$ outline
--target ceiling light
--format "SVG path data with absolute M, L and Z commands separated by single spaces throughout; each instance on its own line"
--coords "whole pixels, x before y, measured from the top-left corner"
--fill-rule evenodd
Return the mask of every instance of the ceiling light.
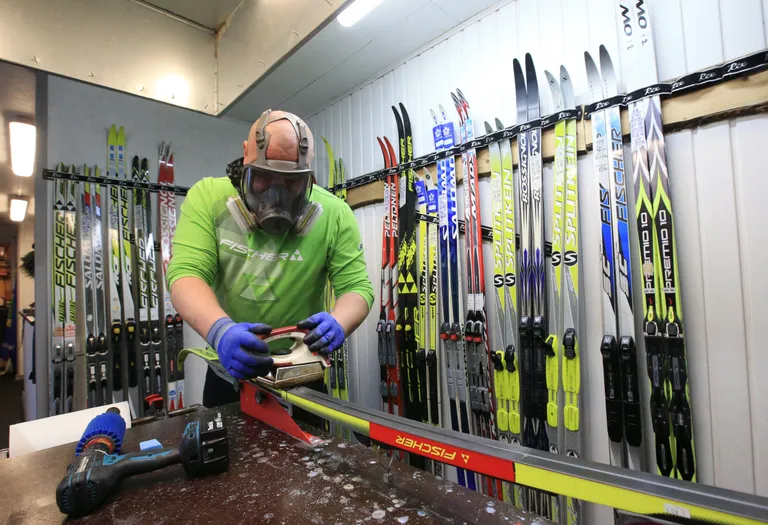
M 28 177 L 32 175 L 34 170 L 34 165 L 36 141 L 36 129 L 34 125 L 17 121 L 9 123 L 11 154 L 11 160 L 12 170 L 17 176 Z
M 11 221 L 22 222 L 25 218 L 28 205 L 28 200 L 21 198 L 12 198 L 10 208 L 10 217 Z
M 349 27 L 355 24 L 367 14 L 380 4 L 384 0 L 355 0 L 338 15 L 337 19 L 342 26 Z

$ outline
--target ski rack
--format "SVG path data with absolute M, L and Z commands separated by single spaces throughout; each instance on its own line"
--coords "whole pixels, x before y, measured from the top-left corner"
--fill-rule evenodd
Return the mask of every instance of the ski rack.
M 656 96 L 664 97 L 679 93 L 692 91 L 755 71 L 760 71 L 768 68 L 768 50 L 764 50 L 708 69 L 686 75 L 672 82 L 654 84 L 631 92 L 625 95 L 619 95 L 584 106 L 583 119 L 590 118 L 593 112 L 619 106 L 627 107 L 630 103 L 646 98 Z
M 535 128 L 549 129 L 562 120 L 573 119 L 587 122 L 593 112 L 616 106 L 628 106 L 631 102 L 654 96 L 668 97 L 695 91 L 751 73 L 755 73 L 768 69 L 768 49 L 721 64 L 708 69 L 686 75 L 670 82 L 654 84 L 634 91 L 625 95 L 619 95 L 584 106 L 557 112 L 547 116 L 500 130 L 480 137 L 470 142 L 455 146 L 449 149 L 431 153 L 387 169 L 382 169 L 350 179 L 343 183 L 326 188 L 330 192 L 355 188 L 383 180 L 389 175 L 425 167 L 450 156 L 457 156 L 471 148 L 480 148 L 502 140 L 511 140 L 521 133 Z M 487 228 L 483 227 L 484 236 Z
M 88 176 L 57 171 L 58 170 L 43 169 L 43 180 L 49 180 L 64 179 L 79 182 L 86 182 L 102 186 L 118 186 L 130 189 L 141 189 L 156 193 L 163 191 L 168 191 L 181 196 L 186 195 L 189 189 L 188 187 L 162 185 L 158 183 L 135 182 L 137 181 L 102 177 Z
M 43 180 L 50 180 L 62 179 L 80 182 L 87 182 L 101 186 L 118 186 L 130 189 L 143 189 L 155 193 L 162 191 L 170 191 L 177 195 L 185 196 L 190 188 L 185 187 L 161 185 L 157 183 L 136 182 L 132 180 L 128 180 L 102 177 L 88 176 L 75 173 L 60 172 L 60 171 L 48 169 L 43 169 Z M 155 240 L 155 252 L 161 251 L 161 245 L 159 240 Z M 132 246 L 136 244 L 133 231 L 129 232 L 130 240 Z
M 433 217 L 417 212 L 416 211 L 415 216 L 417 221 L 423 221 L 435 224 L 439 224 L 439 218 Z M 493 229 L 487 226 L 481 226 L 482 234 L 482 238 L 486 240 L 493 240 Z M 551 241 L 545 241 L 545 257 L 551 257 L 552 249 L 552 245 Z M 458 220 L 459 228 L 459 233 L 465 233 L 465 225 L 463 220 Z M 515 234 L 516 244 L 516 248 L 519 249 L 520 245 L 520 234 Z
M 274 390 L 249 382 L 240 382 L 239 387 L 243 412 L 312 446 L 325 441 L 302 430 L 286 411 L 281 402 L 288 403 L 326 419 L 331 419 L 379 443 L 495 478 L 652 518 L 683 519 L 685 523 L 699 522 L 753 525 L 768 522 L 768 498 L 728 490 L 651 474 L 549 453 L 462 433 L 373 410 L 302 387 L 286 390 Z

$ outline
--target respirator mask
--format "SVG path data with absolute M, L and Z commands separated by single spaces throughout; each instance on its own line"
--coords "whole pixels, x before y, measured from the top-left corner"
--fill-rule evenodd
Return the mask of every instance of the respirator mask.
M 260 228 L 269 235 L 281 235 L 292 230 L 300 234 L 318 211 L 316 203 L 309 203 L 314 178 L 308 162 L 311 157 L 313 146 L 309 138 L 309 130 L 302 120 L 290 113 L 276 113 L 266 110 L 255 123 L 255 140 L 257 151 L 255 160 L 247 165 L 237 161 L 230 164 L 227 170 L 230 179 L 237 190 L 240 198 L 235 204 L 241 216 L 235 218 L 244 229 Z M 280 120 L 286 120 L 292 125 L 298 140 L 298 153 L 296 161 L 269 159 L 266 155 L 270 140 L 270 134 L 266 129 L 269 124 Z M 234 214 L 233 204 L 227 203 Z

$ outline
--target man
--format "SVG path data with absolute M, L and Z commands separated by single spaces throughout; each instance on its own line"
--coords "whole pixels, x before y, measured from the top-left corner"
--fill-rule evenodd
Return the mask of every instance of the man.
M 292 113 L 267 110 L 253 125 L 244 143 L 243 170 L 237 169 L 227 178 L 206 178 L 193 185 L 184 201 L 173 242 L 173 254 L 167 274 L 172 302 L 185 321 L 215 349 L 224 368 L 237 380 L 266 375 L 272 363 L 268 348 L 259 337 L 270 333 L 271 328 L 297 324 L 311 331 L 304 339 L 311 349 L 329 353 L 341 347 L 345 338 L 356 329 L 369 312 L 373 299 L 372 286 L 366 271 L 361 236 L 354 216 L 348 205 L 322 188 L 314 185 L 310 165 L 314 155 L 312 134 L 304 122 Z M 203 394 L 203 404 L 209 407 L 238 400 L 237 393 L 209 367 Z M 323 311 L 324 286 L 329 278 L 337 298 L 331 314 Z

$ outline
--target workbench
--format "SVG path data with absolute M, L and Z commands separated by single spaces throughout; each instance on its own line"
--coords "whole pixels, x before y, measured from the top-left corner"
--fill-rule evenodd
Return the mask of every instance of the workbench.
M 385 523 L 406 524 L 527 524 L 550 525 L 547 521 L 476 493 L 395 460 L 392 465 L 393 481 L 389 486 L 384 480 L 386 454 L 378 457 L 374 450 L 336 438 L 317 448 L 304 444 L 240 412 L 239 402 L 214 409 L 221 412 L 228 430 L 230 463 L 227 473 L 196 479 L 187 479 L 181 465 L 127 479 L 100 509 L 90 516 L 67 523 L 139 525 L 154 524 L 262 523 L 275 525 Z M 56 506 L 55 491 L 74 455 L 74 443 L 0 461 L 0 524 L 61 524 L 65 519 Z M 165 446 L 177 446 L 186 423 L 202 414 L 198 412 L 133 427 L 126 432 L 122 451 L 138 451 L 140 441 L 156 438 Z M 324 438 L 330 437 L 321 430 L 306 427 L 307 431 Z

